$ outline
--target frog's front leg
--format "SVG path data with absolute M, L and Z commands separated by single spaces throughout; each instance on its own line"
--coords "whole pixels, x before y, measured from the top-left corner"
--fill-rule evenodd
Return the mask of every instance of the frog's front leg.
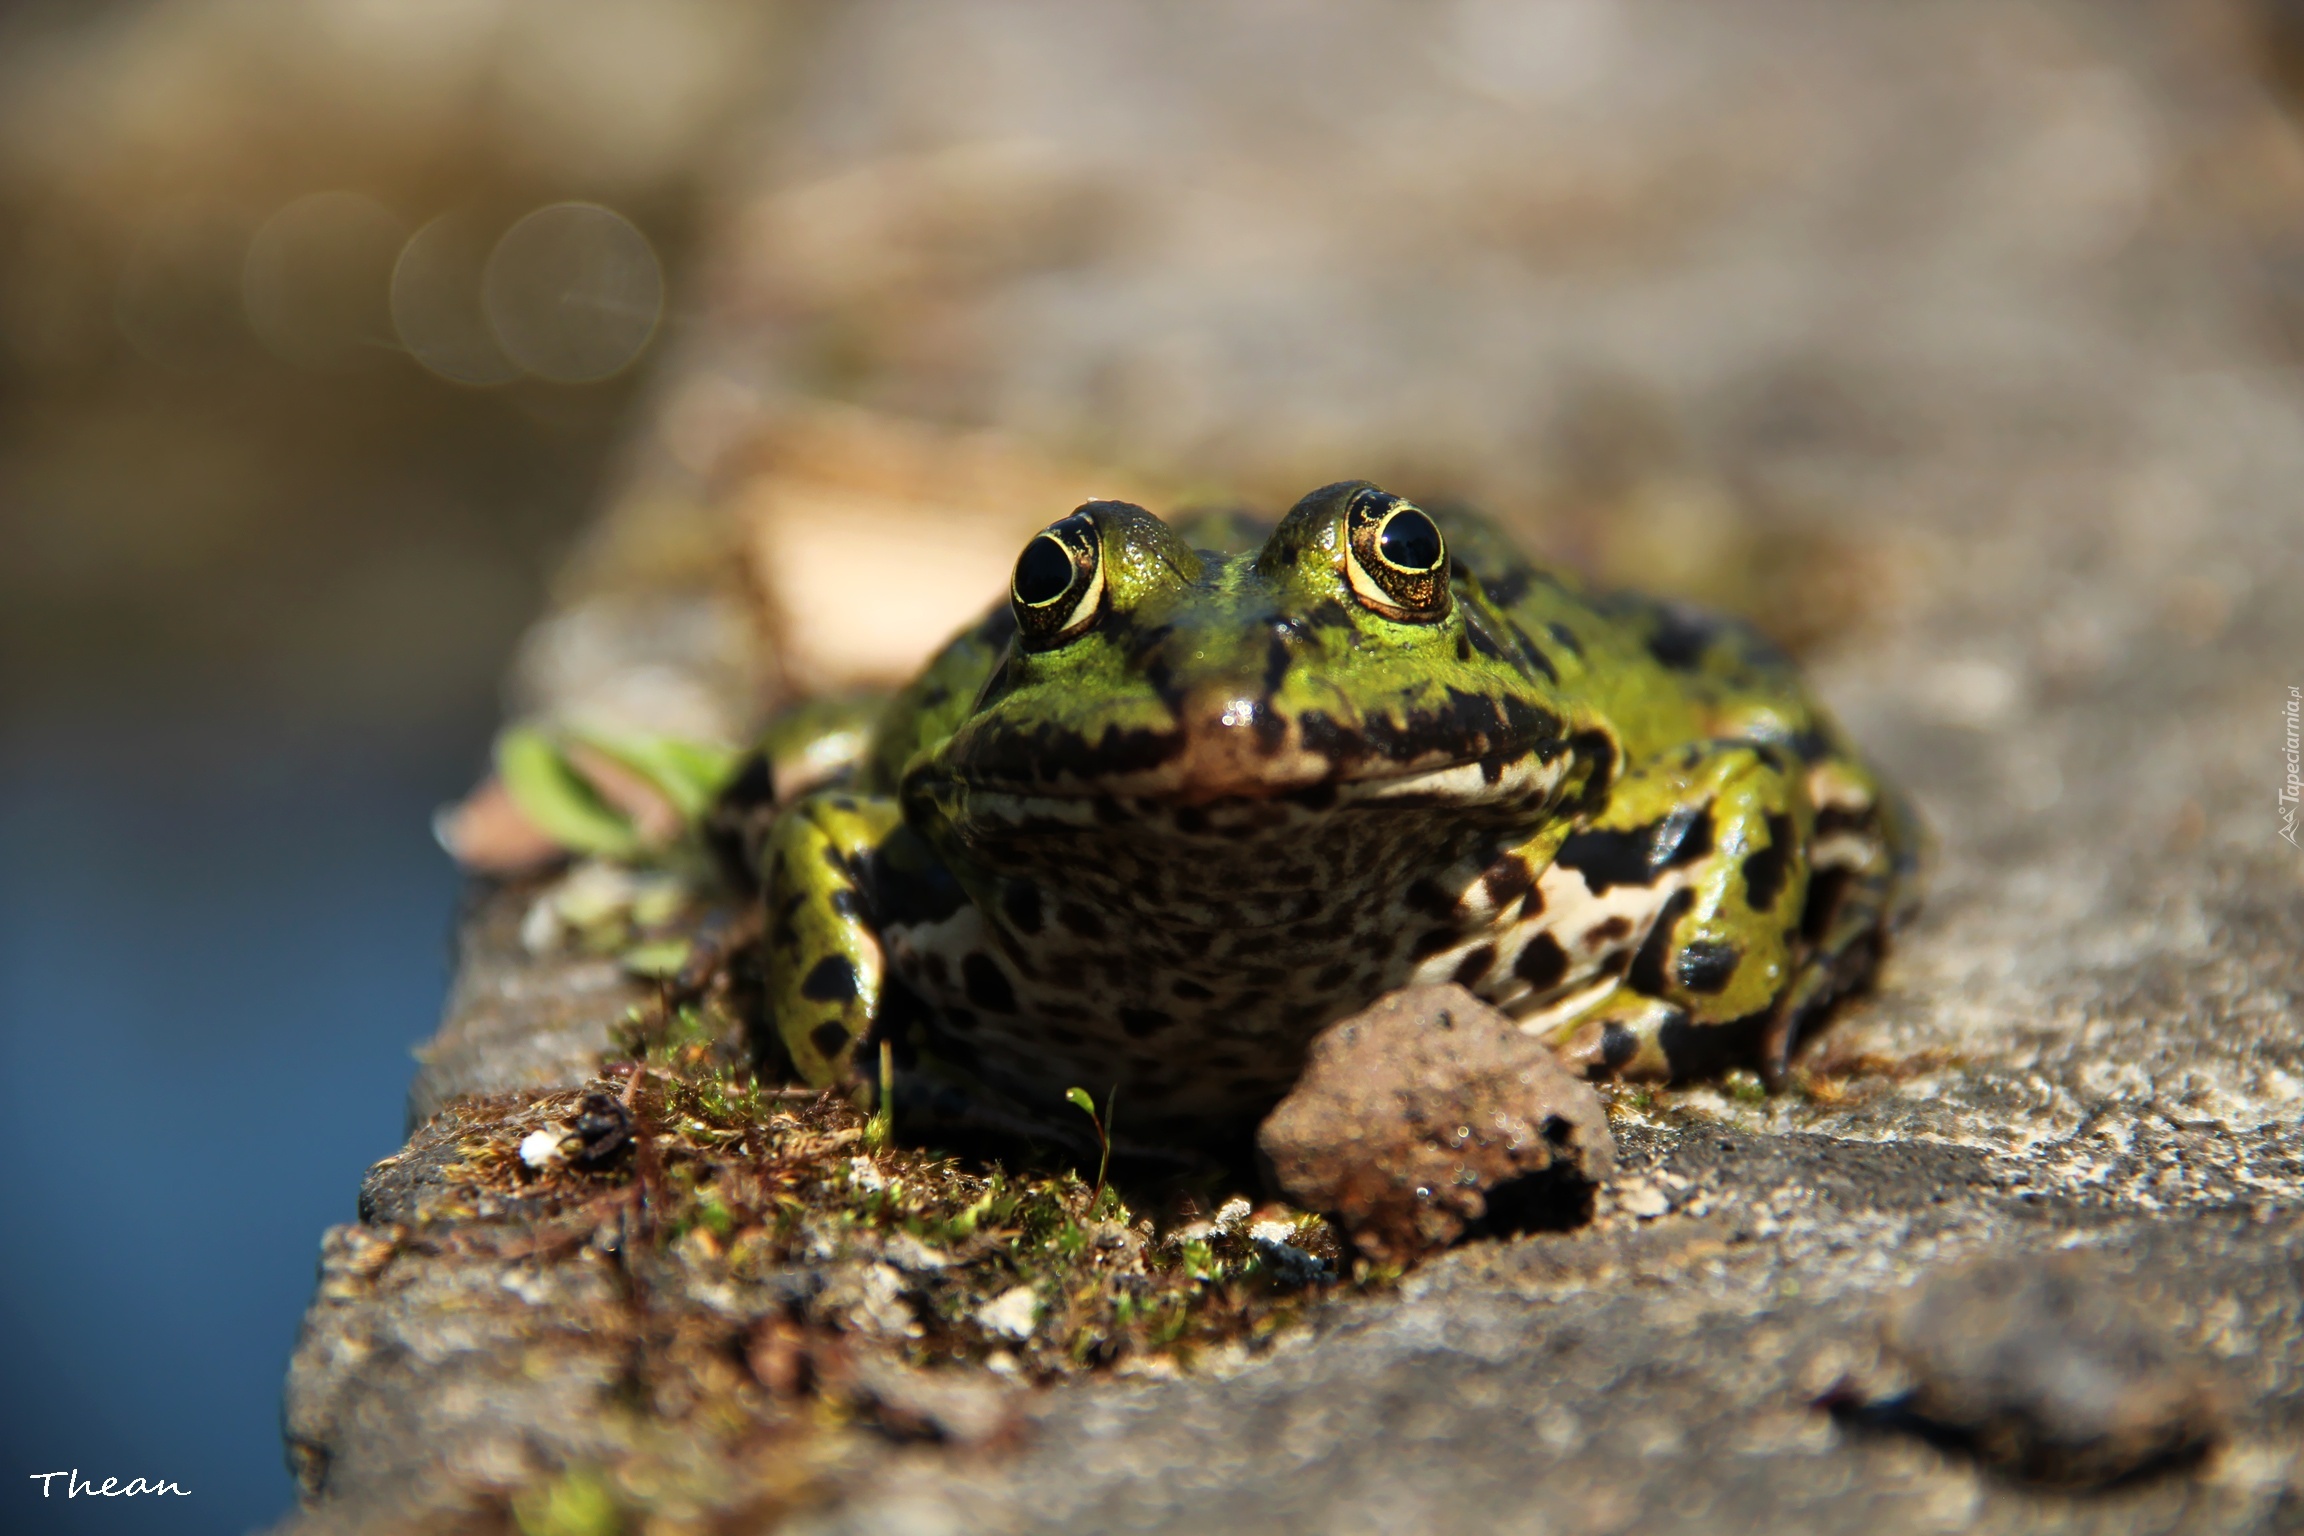
M 1783 1006 L 1806 966 L 1801 925 L 1808 884 L 1807 848 L 1815 822 L 1802 769 L 1776 748 L 1736 742 L 1695 744 L 1620 779 L 1602 812 L 1567 838 L 1536 886 L 1543 910 L 1525 919 L 1513 970 L 1528 986 L 1514 1009 L 1571 1063 L 1593 1074 L 1679 1079 L 1748 1064 L 1773 1074 L 1781 1065 Z
M 886 964 L 873 892 L 875 867 L 885 846 L 903 825 L 896 800 L 834 792 L 803 797 L 777 817 L 758 856 L 767 914 L 767 994 L 775 1025 L 796 1069 L 810 1084 L 863 1089 L 874 1069 L 856 1059 L 879 1014 L 886 981 Z

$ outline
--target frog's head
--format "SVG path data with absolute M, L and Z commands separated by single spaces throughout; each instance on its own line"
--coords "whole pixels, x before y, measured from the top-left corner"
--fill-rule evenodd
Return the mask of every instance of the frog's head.
M 1304 497 L 1255 552 L 1229 556 L 1194 550 L 1159 518 L 1127 502 L 1090 502 L 1038 534 L 1022 549 L 1011 582 L 1016 637 L 967 718 L 915 780 L 954 813 L 965 800 L 977 811 L 1112 817 L 1114 806 L 1193 808 L 1280 801 L 1310 811 L 1371 802 L 1523 812 L 1558 799 L 1572 765 L 1562 702 L 1450 548 L 1441 519 L 1364 481 L 1333 484 Z

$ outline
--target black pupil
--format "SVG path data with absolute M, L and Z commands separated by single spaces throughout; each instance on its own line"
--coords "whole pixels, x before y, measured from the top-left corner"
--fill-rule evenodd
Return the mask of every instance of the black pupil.
M 1380 553 L 1389 563 L 1404 570 L 1429 571 L 1438 564 L 1441 552 L 1440 532 L 1426 515 L 1414 509 L 1404 509 L 1392 516 L 1382 529 L 1378 541 Z
M 1019 558 L 1013 581 L 1014 594 L 1021 603 L 1036 607 L 1052 602 L 1063 595 L 1072 581 L 1076 569 L 1071 555 L 1055 537 L 1043 534 L 1032 541 Z

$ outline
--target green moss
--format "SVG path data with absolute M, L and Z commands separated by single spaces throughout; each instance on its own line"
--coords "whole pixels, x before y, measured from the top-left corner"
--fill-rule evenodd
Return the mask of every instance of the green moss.
M 617 1536 L 625 1528 L 622 1516 L 606 1484 L 584 1470 L 578 1469 L 521 1490 L 513 1499 L 513 1517 L 521 1536 Z

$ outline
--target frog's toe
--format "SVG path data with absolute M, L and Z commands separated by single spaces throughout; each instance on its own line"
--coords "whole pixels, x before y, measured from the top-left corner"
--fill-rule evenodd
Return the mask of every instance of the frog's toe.
M 1587 1010 L 1544 1032 L 1544 1039 L 1569 1068 L 1591 1079 L 1669 1080 L 1673 1074 L 1662 1044 L 1666 1031 L 1687 1027 L 1687 1012 L 1663 999 L 1635 995 L 1616 990 Z
M 1573 1017 L 1542 1032 L 1564 1064 L 1590 1078 L 1677 1083 L 1718 1077 L 1732 1069 L 1758 1066 L 1764 1079 L 1772 1083 L 1782 1079 L 1786 1056 L 1796 1039 L 1782 1024 L 1783 1011 L 1774 1007 L 1744 1018 L 1708 1023 L 1668 1000 L 1619 988 Z

